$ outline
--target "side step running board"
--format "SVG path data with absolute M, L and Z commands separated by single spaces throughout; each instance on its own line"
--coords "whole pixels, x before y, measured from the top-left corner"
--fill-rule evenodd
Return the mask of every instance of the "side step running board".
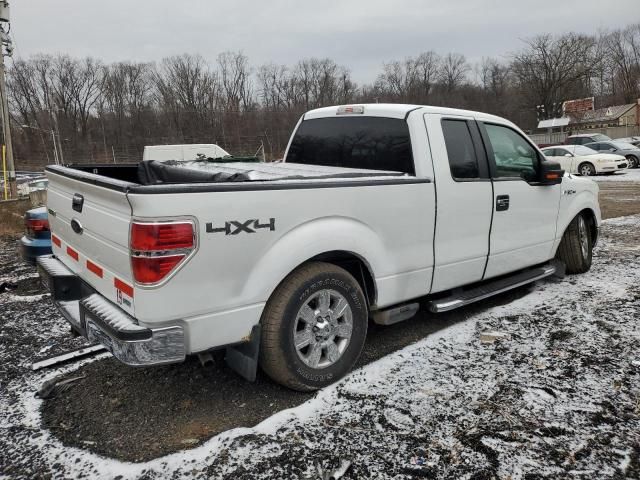
M 450 295 L 444 298 L 430 301 L 427 304 L 430 311 L 434 313 L 444 312 L 459 308 L 495 295 L 533 282 L 550 276 L 556 274 L 560 276 L 564 276 L 564 265 L 554 261 L 540 267 L 518 273 L 482 284 L 476 287 L 468 289 L 457 289 Z

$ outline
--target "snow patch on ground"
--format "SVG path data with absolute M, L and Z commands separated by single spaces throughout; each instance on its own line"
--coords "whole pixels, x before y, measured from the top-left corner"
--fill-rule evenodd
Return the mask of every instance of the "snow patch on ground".
M 611 175 L 598 175 L 590 178 L 598 182 L 640 182 L 640 168 L 633 169 L 626 169 Z

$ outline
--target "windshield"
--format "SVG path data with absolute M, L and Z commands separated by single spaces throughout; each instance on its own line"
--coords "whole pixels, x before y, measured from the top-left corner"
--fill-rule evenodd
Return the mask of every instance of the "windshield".
M 592 137 L 595 142 L 610 141 L 611 139 L 611 138 L 605 135 L 601 134 L 596 134 L 592 136 Z
M 575 155 L 579 155 L 581 156 L 597 154 L 598 153 L 597 151 L 585 146 L 581 145 L 574 145 L 576 146 L 568 147 L 569 151 L 570 149 L 574 154 Z
M 617 141 L 614 142 L 612 142 L 616 147 L 617 148 L 623 150 L 630 150 L 628 149 L 634 150 L 639 148 L 629 143 Z

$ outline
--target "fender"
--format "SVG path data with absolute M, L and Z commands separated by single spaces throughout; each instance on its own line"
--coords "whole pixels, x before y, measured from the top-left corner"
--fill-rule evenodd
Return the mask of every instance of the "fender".
M 589 210 L 593 213 L 598 229 L 601 223 L 601 214 L 598 199 L 598 185 L 592 180 L 580 178 L 569 175 L 563 179 L 561 186 L 562 190 L 559 213 L 557 222 L 556 235 L 553 251 L 554 255 L 561 240 L 569 224 L 577 214 L 584 210 Z
M 261 258 L 259 262 L 255 264 L 243 289 L 242 296 L 246 298 L 257 295 L 256 301 L 266 302 L 285 277 L 301 264 L 316 256 L 326 252 L 340 250 L 350 252 L 361 258 L 369 266 L 377 289 L 379 288 L 377 277 L 393 271 L 387 251 L 376 232 L 355 218 L 331 216 L 318 218 L 296 226 L 281 237 Z

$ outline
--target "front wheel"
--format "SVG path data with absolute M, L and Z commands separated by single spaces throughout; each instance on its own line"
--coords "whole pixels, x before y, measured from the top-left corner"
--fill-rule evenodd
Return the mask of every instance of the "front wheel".
M 628 167 L 629 169 L 636 168 L 640 165 L 638 163 L 638 158 L 632 155 L 630 155 L 626 157 L 628 162 Z
M 589 163 L 584 163 L 579 166 L 578 172 L 583 176 L 592 176 L 596 175 L 596 171 L 594 166 Z
M 567 273 L 571 274 L 584 273 L 590 270 L 592 262 L 592 243 L 591 232 L 587 220 L 583 214 L 578 214 L 571 222 L 565 231 L 557 252 L 556 257 L 565 263 Z
M 345 270 L 332 264 L 321 262 L 311 262 L 301 266 L 289 275 L 277 288 L 268 302 L 262 316 L 262 333 L 260 355 L 260 367 L 275 381 L 290 388 L 301 391 L 312 391 L 331 384 L 343 376 L 353 367 L 361 352 L 366 336 L 368 317 L 366 300 L 358 282 Z

